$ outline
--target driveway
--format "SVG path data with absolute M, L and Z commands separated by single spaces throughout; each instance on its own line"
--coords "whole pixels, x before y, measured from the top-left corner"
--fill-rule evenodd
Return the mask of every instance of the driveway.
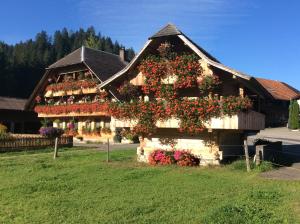
M 282 141 L 283 146 L 283 150 L 282 152 L 284 157 L 290 159 L 290 166 L 282 167 L 278 168 L 278 169 L 267 172 L 261 174 L 262 177 L 270 179 L 296 180 L 300 180 L 300 131 L 292 131 L 284 127 L 279 128 L 268 128 L 262 131 L 256 135 L 248 138 L 249 143 L 253 142 L 254 139 L 259 138 L 266 139 L 272 141 Z
M 74 142 L 74 144 L 73 145 L 77 147 L 82 147 L 91 148 L 104 151 L 105 150 L 107 150 L 107 144 L 101 143 L 86 143 Z M 131 149 L 129 150 L 135 149 L 140 145 L 138 144 L 110 144 L 110 150 L 124 150 Z

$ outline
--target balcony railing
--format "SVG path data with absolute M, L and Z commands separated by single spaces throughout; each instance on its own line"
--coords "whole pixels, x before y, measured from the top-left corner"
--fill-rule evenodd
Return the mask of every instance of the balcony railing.
M 95 102 L 93 103 L 71 104 L 61 105 L 39 105 L 35 107 L 35 112 L 39 113 L 38 114 L 38 117 L 63 117 L 84 116 L 108 116 L 108 104 L 106 103 Z
M 206 122 L 205 127 L 209 129 L 220 129 L 243 130 L 261 130 L 265 128 L 265 115 L 255 111 L 251 110 L 247 112 L 239 112 L 238 114 L 231 116 L 225 116 L 218 118 L 213 118 L 208 122 Z M 178 119 L 172 118 L 165 121 L 158 121 L 155 125 L 159 128 L 179 128 L 179 124 L 180 120 Z M 125 121 L 114 119 L 113 124 L 116 127 L 133 127 L 136 123 L 136 121 Z

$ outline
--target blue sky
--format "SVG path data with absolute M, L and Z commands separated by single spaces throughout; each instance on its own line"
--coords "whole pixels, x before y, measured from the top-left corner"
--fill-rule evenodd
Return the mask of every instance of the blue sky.
M 147 38 L 167 23 L 171 22 L 177 25 L 184 33 L 226 65 L 254 76 L 284 81 L 300 90 L 300 1 L 296 0 L 281 1 L 277 0 L 187 0 L 181 1 L 171 0 L 59 0 L 12 0 L 1 2 L 0 25 L 1 29 L 0 39 L 8 43 L 14 43 L 34 37 L 37 32 L 44 30 L 51 34 L 56 30 L 65 27 L 72 29 L 85 28 L 92 25 L 104 35 L 108 35 L 128 47 L 132 46 L 136 51 L 140 50 Z

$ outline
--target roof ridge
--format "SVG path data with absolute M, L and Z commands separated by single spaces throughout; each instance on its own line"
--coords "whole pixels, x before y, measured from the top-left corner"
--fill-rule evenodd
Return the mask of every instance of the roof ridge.
M 98 49 L 88 47 L 84 46 L 83 45 L 84 48 L 96 51 L 108 54 L 112 54 L 111 55 L 119 57 L 119 55 L 114 53 L 109 52 Z
M 77 51 L 82 49 L 83 45 L 82 47 L 80 47 L 71 52 L 63 57 L 59 59 L 53 63 L 49 65 L 48 65 L 46 69 L 47 69 L 61 61 L 65 58 L 76 53 Z
M 163 36 L 167 36 L 178 35 L 183 34 L 181 30 L 177 28 L 178 27 L 174 24 L 169 22 L 170 23 L 168 23 L 160 29 L 154 34 L 149 37 L 148 39 L 151 39 Z

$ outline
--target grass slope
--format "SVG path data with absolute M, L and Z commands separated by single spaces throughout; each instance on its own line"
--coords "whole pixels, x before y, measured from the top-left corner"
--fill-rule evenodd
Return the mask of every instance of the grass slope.
M 50 153 L 28 153 L 0 154 L 0 223 L 142 223 L 283 223 L 300 223 L 299 215 L 300 201 L 300 182 L 265 180 L 259 177 L 257 172 L 247 173 L 243 171 L 234 169 L 234 166 L 210 168 L 152 167 L 135 162 L 135 151 L 131 150 L 115 151 L 111 153 L 112 161 L 109 165 L 105 162 L 106 156 L 105 152 L 89 150 L 65 150 L 55 162 Z

